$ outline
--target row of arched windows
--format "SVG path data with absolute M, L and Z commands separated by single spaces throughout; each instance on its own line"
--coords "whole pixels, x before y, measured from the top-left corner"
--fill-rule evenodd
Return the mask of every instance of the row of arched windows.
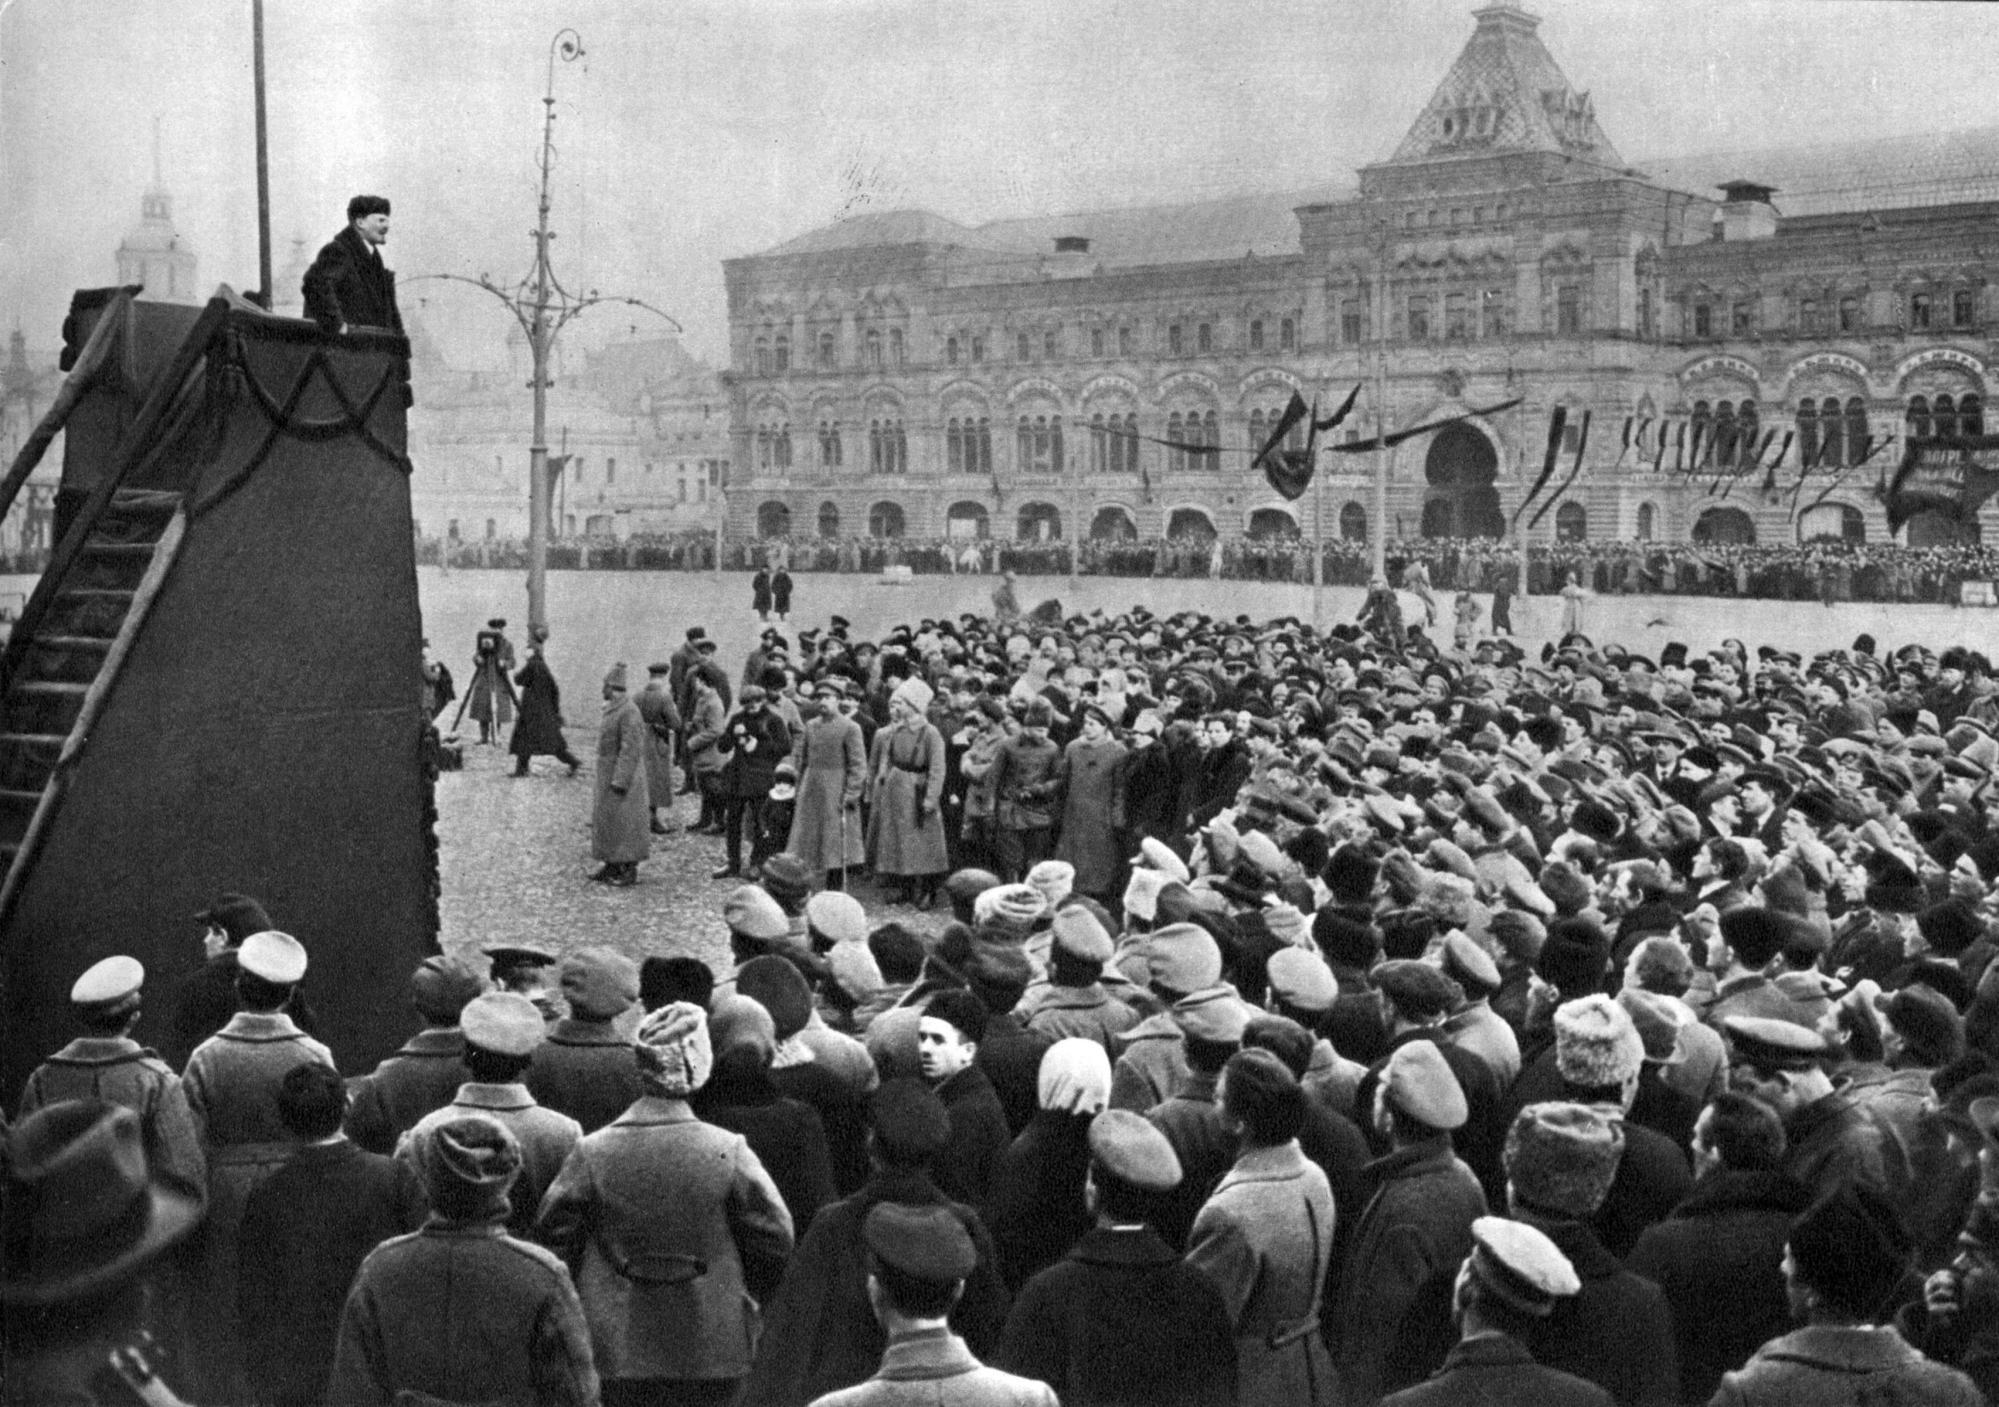
M 988 474 L 992 472 L 992 442 L 990 417 L 966 417 L 949 419 L 946 433 L 947 471 L 953 474 Z
M 1816 466 L 1839 467 L 1862 462 L 1873 449 L 1865 403 L 1861 397 L 1849 397 L 1844 404 L 1836 397 L 1828 397 L 1816 403 L 1808 396 L 1799 402 L 1797 413 L 1798 462 L 1807 468 Z
M 1919 395 L 1911 397 L 1906 412 L 1908 435 L 1912 438 L 1971 436 L 1985 434 L 1981 398 L 1975 394 L 1967 394 L 1955 399 L 1947 394 L 1939 394 L 1931 400 Z
M 789 423 L 759 427 L 756 433 L 756 462 L 761 470 L 769 471 L 786 470 L 792 466 L 792 449 Z
M 889 328 L 885 335 L 881 329 L 871 328 L 864 333 L 862 342 L 863 366 L 873 370 L 900 369 L 906 365 L 905 333 L 899 328 Z M 752 345 L 752 367 L 757 376 L 781 376 L 789 373 L 793 364 L 790 334 L 780 332 L 773 335 L 756 337 Z M 827 330 L 819 333 L 815 343 L 807 342 L 807 349 L 816 350 L 814 368 L 820 370 L 834 370 L 837 366 L 837 338 L 834 332 Z
M 1705 400 L 1695 402 L 1691 418 L 1693 443 L 1700 446 L 1698 462 L 1721 467 L 1748 465 L 1756 459 L 1758 452 L 1759 417 L 1755 400 L 1746 398 L 1738 405 L 1727 400 L 1717 401 L 1711 409 Z
M 1204 413 L 1196 411 L 1169 413 L 1166 438 L 1170 443 L 1167 453 L 1167 468 L 1170 473 L 1190 470 L 1211 470 L 1219 468 L 1221 439 L 1217 414 L 1211 410 Z
M 1135 412 L 1105 416 L 1100 412 L 1092 416 L 1090 470 L 1096 473 L 1136 473 L 1139 469 L 1138 417 Z
M 1022 416 L 1017 422 L 1017 469 L 1022 473 L 1040 475 L 1061 473 L 1065 464 L 1061 416 Z
M 908 467 L 908 443 L 905 429 L 900 419 L 874 419 L 869 424 L 870 472 L 877 474 L 906 474 Z

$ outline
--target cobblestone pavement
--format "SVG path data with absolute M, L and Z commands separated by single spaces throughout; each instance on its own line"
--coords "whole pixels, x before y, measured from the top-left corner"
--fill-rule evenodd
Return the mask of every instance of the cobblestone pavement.
M 687 834 L 685 828 L 699 809 L 694 796 L 675 798 L 676 834 L 654 838 L 653 857 L 640 866 L 637 887 L 617 888 L 591 882 L 590 826 L 596 729 L 567 728 L 570 749 L 585 763 L 577 777 L 552 758 L 534 758 L 529 778 L 511 777 L 513 760 L 501 746 L 467 745 L 465 769 L 440 776 L 438 794 L 442 879 L 442 942 L 447 951 L 458 952 L 495 944 L 527 945 L 562 952 L 586 945 L 609 944 L 635 957 L 688 954 L 704 959 L 720 974 L 731 965 L 720 903 L 737 882 L 710 879 L 723 862 L 721 839 Z M 894 916 L 933 926 L 943 919 L 882 904 L 870 885 L 857 881 L 856 893 L 877 921 Z M 567 715 L 573 724 L 581 710 L 570 708 Z

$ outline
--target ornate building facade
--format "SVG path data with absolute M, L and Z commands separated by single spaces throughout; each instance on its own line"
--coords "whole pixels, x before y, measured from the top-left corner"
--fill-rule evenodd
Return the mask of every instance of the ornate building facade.
M 1508 3 L 1476 10 L 1472 36 L 1395 152 L 1344 187 L 1230 201 L 965 226 L 926 211 L 860 215 L 724 265 L 731 320 L 729 529 L 736 535 L 1139 536 L 1288 533 L 1365 538 L 1375 527 L 1371 455 L 1323 455 L 1324 492 L 1287 505 L 1250 469 L 1250 453 L 1295 390 L 1327 407 L 1363 384 L 1353 437 L 1524 397 L 1520 407 L 1406 442 L 1388 454 L 1386 520 L 1391 537 L 1500 533 L 1539 475 L 1552 410 L 1568 408 L 1558 498 L 1536 500 L 1529 537 L 1789 542 L 1824 536 L 1885 540 L 1888 526 L 1874 490 L 1907 435 L 1982 431 L 1999 319 L 1990 233 L 1999 214 L 1999 133 L 1627 163 L 1542 42 L 1536 17 Z M 1907 530 L 1920 542 L 1954 530 L 1920 518 Z

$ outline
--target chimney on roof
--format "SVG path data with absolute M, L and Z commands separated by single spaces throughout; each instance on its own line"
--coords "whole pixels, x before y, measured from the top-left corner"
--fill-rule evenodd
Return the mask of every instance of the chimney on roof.
M 1774 237 L 1779 216 L 1771 200 L 1776 188 L 1746 180 L 1736 180 L 1722 183 L 1724 199 L 1720 207 L 1718 223 L 1722 240 L 1730 242 Z

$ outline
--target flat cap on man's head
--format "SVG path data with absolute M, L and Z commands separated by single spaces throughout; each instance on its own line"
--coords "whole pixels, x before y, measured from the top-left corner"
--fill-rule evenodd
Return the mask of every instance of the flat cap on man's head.
M 1105 1174 L 1140 1191 L 1161 1193 L 1173 1191 L 1183 1180 L 1183 1168 L 1172 1145 L 1163 1132 L 1143 1115 L 1125 1109 L 1105 1109 L 1092 1119 L 1088 1133 L 1088 1146 L 1093 1163 Z
M 869 1211 L 863 1224 L 863 1241 L 881 1263 L 909 1277 L 926 1282 L 945 1284 L 966 1279 L 978 1263 L 975 1246 L 960 1217 L 947 1205 L 918 1205 L 882 1200 Z
M 295 984 L 305 976 L 309 964 L 306 949 L 297 939 L 288 934 L 274 930 L 267 930 L 247 937 L 238 950 L 238 962 L 243 972 L 274 985 L 284 986 Z
M 1721 1026 L 1736 1055 L 1749 1063 L 1767 1070 L 1802 1071 L 1814 1068 L 1828 1050 L 1827 1042 L 1817 1031 L 1786 1020 L 1749 1016 L 1731 1015 L 1722 1019 Z
M 1304 1012 L 1322 1012 L 1330 1010 L 1338 998 L 1340 989 L 1337 979 L 1323 958 L 1305 948 L 1288 945 L 1272 954 L 1266 962 L 1266 973 L 1270 990 L 1287 1007 Z
M 512 992 L 488 992 L 469 1001 L 460 1014 L 460 1027 L 468 1046 L 503 1056 L 528 1057 L 546 1038 L 546 1023 L 540 1010 L 528 997 Z
M 1392 959 L 1377 966 L 1372 975 L 1373 984 L 1405 1018 L 1420 1022 L 1435 1020 L 1451 1011 L 1463 998 L 1463 988 L 1432 964 L 1418 959 Z
M 1439 1047 L 1430 1040 L 1414 1040 L 1396 1048 L 1382 1068 L 1379 1087 L 1386 1102 L 1411 1120 L 1435 1131 L 1449 1132 L 1463 1126 L 1470 1114 L 1463 1088 Z

